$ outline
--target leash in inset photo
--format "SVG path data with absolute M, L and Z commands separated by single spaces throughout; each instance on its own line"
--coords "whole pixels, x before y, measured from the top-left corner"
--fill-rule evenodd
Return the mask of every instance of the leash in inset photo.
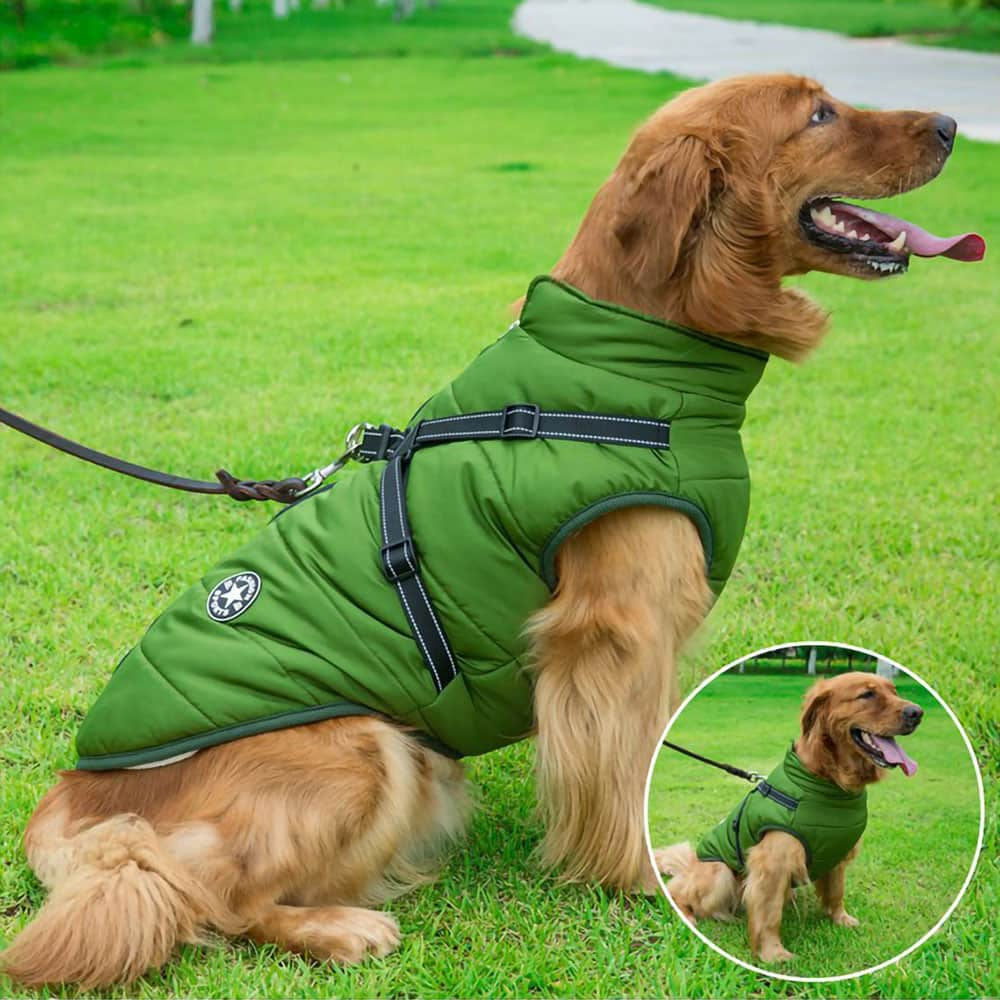
M 756 772 L 744 770 L 733 765 L 717 761 L 694 752 L 681 746 L 664 739 L 662 745 L 685 755 L 755 784 L 764 780 L 765 776 Z

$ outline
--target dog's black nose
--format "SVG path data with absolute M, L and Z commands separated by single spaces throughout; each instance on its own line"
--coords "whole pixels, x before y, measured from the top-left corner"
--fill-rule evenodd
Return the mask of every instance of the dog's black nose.
M 933 116 L 931 124 L 934 129 L 939 140 L 949 154 L 952 150 L 957 130 L 957 122 L 952 118 L 948 116 L 940 114 Z
M 908 725 L 912 731 L 921 721 L 923 714 L 923 710 L 918 706 L 914 704 L 908 704 L 902 711 L 902 716 L 904 723 Z

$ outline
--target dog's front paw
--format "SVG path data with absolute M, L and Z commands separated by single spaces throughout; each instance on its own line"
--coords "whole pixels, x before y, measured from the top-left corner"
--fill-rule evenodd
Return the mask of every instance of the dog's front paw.
M 762 946 L 759 953 L 759 957 L 763 963 L 772 963 L 785 962 L 794 959 L 794 954 L 790 952 L 782 945 L 780 941 L 774 943 Z
M 369 957 L 384 957 L 397 948 L 401 938 L 399 927 L 394 917 L 387 913 L 359 908 L 345 907 L 337 910 L 335 919 L 325 926 L 320 922 L 314 922 L 306 928 L 307 936 L 306 950 L 316 958 L 322 958 L 344 965 L 356 964 Z
M 859 920 L 842 909 L 838 912 L 830 914 L 830 919 L 837 925 L 851 928 L 859 926 Z
M 381 958 L 389 954 L 397 948 L 401 939 L 401 934 L 397 921 L 391 914 L 378 911 L 367 911 L 366 915 L 367 919 L 354 929 L 364 943 L 364 950 L 360 958 L 369 955 Z

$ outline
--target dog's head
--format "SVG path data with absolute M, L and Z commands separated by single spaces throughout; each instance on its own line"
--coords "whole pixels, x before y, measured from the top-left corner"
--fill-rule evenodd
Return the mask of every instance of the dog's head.
M 891 681 L 873 674 L 853 672 L 816 682 L 806 694 L 801 719 L 801 735 L 795 748 L 806 766 L 844 788 L 853 789 L 877 781 L 891 769 L 900 768 L 908 777 L 916 773 L 917 765 L 897 743 L 896 738 L 913 733 L 924 714 L 919 706 L 900 697 Z
M 825 326 L 825 315 L 799 292 L 780 290 L 781 278 L 813 270 L 880 280 L 906 270 L 911 254 L 980 260 L 986 244 L 975 234 L 939 239 L 907 221 L 840 201 L 840 197 L 881 198 L 919 187 L 937 176 L 952 151 L 956 122 L 938 113 L 861 111 L 831 97 L 817 82 L 790 74 L 732 78 L 686 91 L 658 111 L 637 132 L 613 175 L 602 189 L 560 269 L 570 281 L 597 275 L 598 293 L 718 335 L 747 340 L 787 357 L 799 357 L 815 345 Z

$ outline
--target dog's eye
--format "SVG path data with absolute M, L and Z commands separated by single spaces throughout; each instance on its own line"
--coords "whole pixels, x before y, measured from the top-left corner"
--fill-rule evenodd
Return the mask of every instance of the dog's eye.
M 856 696 L 860 699 L 873 699 L 876 695 L 874 690 L 869 689 Z
M 837 117 L 836 111 L 829 105 L 824 103 L 818 106 L 811 116 L 810 121 L 810 125 L 818 125 L 825 124 L 833 120 Z

